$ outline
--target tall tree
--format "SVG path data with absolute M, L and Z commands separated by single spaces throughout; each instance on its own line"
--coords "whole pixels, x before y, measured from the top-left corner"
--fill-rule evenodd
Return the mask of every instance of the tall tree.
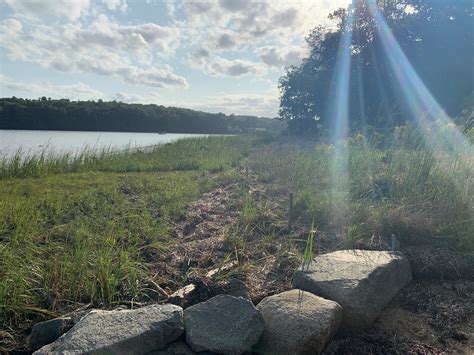
M 404 84 L 397 81 L 389 63 L 376 27 L 380 25 L 374 19 L 369 10 L 368 0 L 357 0 L 346 9 L 340 9 L 329 16 L 337 23 L 336 31 L 318 27 L 312 30 L 307 39 L 311 52 L 300 66 L 290 66 L 280 80 L 280 117 L 288 123 L 290 131 L 297 134 L 321 134 L 330 129 L 332 120 L 328 108 L 334 95 L 332 82 L 338 75 L 335 71 L 340 40 L 345 31 L 352 31 L 351 64 L 349 91 L 349 112 L 351 129 L 356 131 L 369 125 L 378 129 L 388 129 L 410 118 L 405 102 L 399 98 Z M 471 0 L 377 0 L 376 5 L 384 17 L 392 33 L 422 80 L 442 106 L 450 115 L 458 115 L 462 109 L 462 102 L 473 90 L 474 45 L 473 30 L 473 9 Z M 349 28 L 346 19 L 353 15 L 353 25 Z

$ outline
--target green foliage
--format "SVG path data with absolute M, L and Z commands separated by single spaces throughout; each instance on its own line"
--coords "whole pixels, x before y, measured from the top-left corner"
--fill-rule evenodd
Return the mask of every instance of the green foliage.
M 0 129 L 35 129 L 97 131 L 152 132 L 201 133 L 238 133 L 260 131 L 270 131 L 279 132 L 284 128 L 284 124 L 277 120 L 252 116 L 226 115 L 222 113 L 215 114 L 181 108 L 152 105 L 130 104 L 114 101 L 110 102 L 96 101 L 71 101 L 66 99 L 56 100 L 37 100 L 13 98 L 0 98 Z
M 290 66 L 280 80 L 280 115 L 288 124 L 288 129 L 292 134 L 327 136 L 334 126 L 330 106 L 335 95 L 336 66 L 340 40 L 344 32 L 352 31 L 350 80 L 348 90 L 349 96 L 350 128 L 355 131 L 374 127 L 379 130 L 388 131 L 393 127 L 402 124 L 411 118 L 406 114 L 408 103 L 399 96 L 407 83 L 394 80 L 396 76 L 390 66 L 382 41 L 377 31 L 377 25 L 368 9 L 369 0 L 354 1 L 347 9 L 339 9 L 330 16 L 337 24 L 337 29 L 333 30 L 320 26 L 312 30 L 307 39 L 310 53 L 300 66 Z M 386 20 L 392 33 L 421 79 L 443 108 L 453 117 L 462 112 L 464 98 L 473 92 L 473 80 L 468 74 L 473 68 L 474 33 L 471 29 L 473 12 L 471 1 L 407 0 L 377 0 L 376 4 Z M 354 22 L 350 29 L 345 21 L 351 12 Z

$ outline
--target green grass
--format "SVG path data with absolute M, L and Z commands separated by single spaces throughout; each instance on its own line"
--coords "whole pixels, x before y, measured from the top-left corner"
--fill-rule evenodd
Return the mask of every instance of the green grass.
M 302 270 L 308 270 L 310 265 L 313 258 L 313 245 L 316 233 L 316 231 L 314 227 L 314 219 L 311 225 L 305 248 L 303 255 Z
M 148 262 L 157 254 L 165 253 L 169 241 L 169 220 L 183 217 L 188 203 L 213 186 L 208 173 L 221 172 L 224 177 L 258 142 L 258 138 L 249 136 L 188 139 L 144 151 L 104 152 L 97 154 L 84 152 L 76 156 L 43 156 L 25 159 L 19 155 L 0 163 L 0 327 L 6 330 L 30 319 L 36 319 L 41 314 L 49 315 L 70 302 L 91 303 L 98 307 L 107 307 L 125 301 L 147 301 L 159 298 Z
M 334 146 L 311 143 L 302 144 L 300 139 L 277 143 L 257 151 L 250 159 L 251 165 L 261 180 L 287 187 L 295 194 L 294 214 L 301 222 L 309 226 L 313 219 L 318 230 L 329 235 L 344 235 L 346 247 L 352 247 L 375 236 L 389 241 L 392 234 L 402 241 L 411 242 L 422 241 L 436 235 L 453 239 L 453 246 L 474 250 L 474 166 L 473 157 L 463 157 L 444 152 L 434 152 L 420 142 L 413 142 L 409 145 L 395 144 L 385 149 L 371 147 L 362 136 L 358 136 L 344 142 L 349 153 L 347 186 L 334 183 L 342 180 L 342 176 L 336 177 L 331 176 L 331 166 L 334 161 Z
M 213 172 L 222 171 L 226 168 L 237 164 L 241 157 L 249 152 L 257 138 L 253 136 L 242 136 L 238 137 L 219 137 L 186 139 L 175 142 L 142 149 L 128 149 L 116 152 L 106 148 L 98 153 L 88 148 L 76 154 L 65 154 L 58 156 L 45 153 L 32 156 L 24 156 L 21 151 L 8 158 L 0 159 L 0 179 L 32 177 L 40 177 L 52 174 L 63 173 L 92 171 L 119 172 L 144 172 L 205 170 Z

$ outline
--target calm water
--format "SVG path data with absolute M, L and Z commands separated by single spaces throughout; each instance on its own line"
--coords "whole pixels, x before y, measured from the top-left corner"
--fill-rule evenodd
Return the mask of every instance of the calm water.
M 36 154 L 44 152 L 55 154 L 69 152 L 73 153 L 85 148 L 97 150 L 104 148 L 123 149 L 129 146 L 133 148 L 141 147 L 171 142 L 184 138 L 208 136 L 204 134 L 183 134 L 169 133 L 165 134 L 151 133 L 117 132 L 61 131 L 16 130 L 0 130 L 0 157 L 8 156 L 20 149 L 23 154 Z

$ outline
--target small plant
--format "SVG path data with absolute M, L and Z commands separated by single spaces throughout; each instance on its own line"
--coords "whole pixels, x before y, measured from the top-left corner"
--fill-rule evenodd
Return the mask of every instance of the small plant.
M 303 256 L 302 271 L 307 271 L 313 258 L 313 242 L 315 235 L 317 231 L 314 227 L 314 218 L 313 220 L 310 229 L 308 237 L 306 243 L 306 245 Z

